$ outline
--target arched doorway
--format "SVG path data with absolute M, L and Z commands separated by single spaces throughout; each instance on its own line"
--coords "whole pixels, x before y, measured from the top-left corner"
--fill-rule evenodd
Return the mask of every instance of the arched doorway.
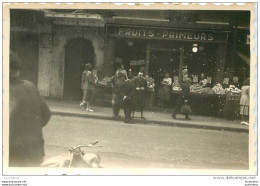
M 65 59 L 64 80 L 64 91 L 63 98 L 67 100 L 73 100 L 78 101 L 82 99 L 81 83 L 82 73 L 84 71 L 84 67 L 86 63 L 92 63 L 94 66 L 94 50 L 91 41 L 84 39 L 80 38 L 76 38 L 69 41 L 68 42 L 65 47 Z

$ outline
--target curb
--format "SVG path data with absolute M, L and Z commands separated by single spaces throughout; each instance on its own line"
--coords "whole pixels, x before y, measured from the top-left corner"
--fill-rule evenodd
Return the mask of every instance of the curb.
M 135 119 L 135 123 L 150 124 L 168 126 L 176 127 L 189 128 L 205 129 L 216 130 L 224 131 L 241 132 L 249 132 L 249 129 L 243 128 L 226 127 L 220 126 L 212 126 L 200 124 L 196 124 L 180 123 L 176 121 L 174 122 L 161 121 L 149 120 L 144 120 L 136 118 Z M 72 113 L 56 111 L 52 111 L 52 115 L 69 116 L 73 116 L 80 117 L 97 119 L 114 120 L 112 117 L 106 116 L 99 116 L 87 114 L 76 113 Z M 122 119 L 121 119 L 122 121 L 124 120 Z M 120 121 L 119 119 L 118 121 Z

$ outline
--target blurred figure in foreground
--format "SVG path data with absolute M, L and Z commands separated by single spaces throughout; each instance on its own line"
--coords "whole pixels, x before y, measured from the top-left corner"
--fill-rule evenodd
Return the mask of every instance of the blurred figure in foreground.
M 10 67 L 9 92 L 9 158 L 9 167 L 35 167 L 40 166 L 43 160 L 44 156 L 44 141 L 43 137 L 42 128 L 47 124 L 50 119 L 51 115 L 50 111 L 47 105 L 43 99 L 40 95 L 35 85 L 28 81 L 20 79 L 20 73 L 19 75 L 20 65 L 21 65 L 19 59 L 16 55 L 11 52 L 10 55 L 10 62 L 9 69 Z

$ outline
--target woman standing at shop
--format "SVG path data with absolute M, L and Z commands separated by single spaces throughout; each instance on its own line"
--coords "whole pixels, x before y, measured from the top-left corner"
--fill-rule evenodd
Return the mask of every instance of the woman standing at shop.
M 168 72 L 167 74 L 166 72 L 165 77 L 161 83 L 162 85 L 161 89 L 159 90 L 160 92 L 159 91 L 159 96 L 161 104 L 165 107 L 169 107 L 170 106 L 171 90 L 172 79 L 170 77 Z
M 245 80 L 241 89 L 241 93 L 240 106 L 240 113 L 242 121 L 241 124 L 249 125 L 249 100 L 250 84 L 250 80 L 249 78 Z

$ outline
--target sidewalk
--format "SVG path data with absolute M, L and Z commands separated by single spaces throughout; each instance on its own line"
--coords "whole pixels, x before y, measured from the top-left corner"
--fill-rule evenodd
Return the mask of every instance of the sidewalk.
M 197 128 L 210 129 L 230 131 L 245 132 L 249 132 L 249 127 L 244 125 L 240 125 L 240 121 L 232 121 L 221 118 L 218 118 L 203 116 L 192 115 L 191 118 L 193 120 L 184 120 L 184 116 L 180 114 L 177 116 L 177 120 L 171 119 L 171 112 L 161 112 L 145 111 L 144 114 L 146 120 L 140 119 L 140 112 L 135 112 L 135 123 L 150 124 L 157 124 L 162 125 L 182 127 Z M 106 107 L 94 107 L 94 112 L 87 112 L 83 110 L 79 107 L 79 103 L 74 101 L 64 101 L 50 100 L 46 100 L 46 101 L 50 108 L 52 112 L 52 114 L 66 116 L 74 116 L 83 117 L 112 120 L 112 108 Z M 122 117 L 122 122 L 124 117 L 123 113 L 123 109 L 121 109 L 120 114 Z

